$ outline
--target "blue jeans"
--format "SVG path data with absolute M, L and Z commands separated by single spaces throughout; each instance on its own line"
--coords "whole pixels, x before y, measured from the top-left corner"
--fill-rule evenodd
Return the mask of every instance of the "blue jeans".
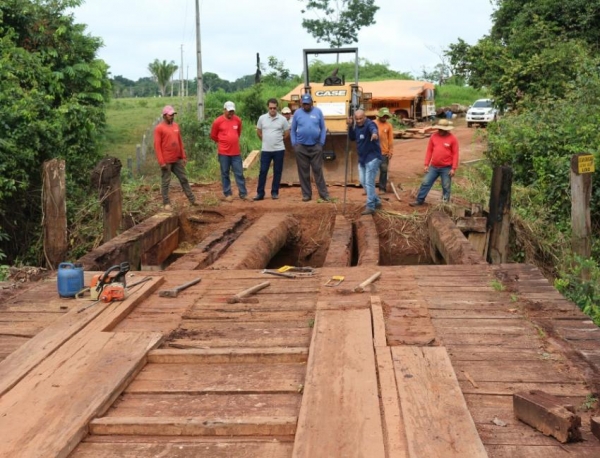
M 280 183 L 283 169 L 284 157 L 284 150 L 278 151 L 261 151 L 260 162 L 260 169 L 257 190 L 257 195 L 264 198 L 265 192 L 265 187 L 268 173 L 271 161 L 273 162 L 273 177 L 271 189 L 271 195 L 276 197 L 279 193 Z
M 247 196 L 247 190 L 245 184 L 245 179 L 243 173 L 243 167 L 242 160 L 240 155 L 230 156 L 219 154 L 218 157 L 220 165 L 221 177 L 223 192 L 226 197 L 232 195 L 230 176 L 230 169 L 232 169 L 240 197 Z
M 382 203 L 375 190 L 375 182 L 377 174 L 379 171 L 380 165 L 382 161 L 379 159 L 374 159 L 364 165 L 358 164 L 359 174 L 359 180 L 366 192 L 367 198 L 366 208 L 374 210 Z
M 423 203 L 427 195 L 437 178 L 441 177 L 442 188 L 443 192 L 442 196 L 444 201 L 449 202 L 451 189 L 451 179 L 450 174 L 451 170 L 451 166 L 443 167 L 439 167 L 429 166 L 428 172 L 426 174 L 423 179 L 416 198 L 417 202 Z

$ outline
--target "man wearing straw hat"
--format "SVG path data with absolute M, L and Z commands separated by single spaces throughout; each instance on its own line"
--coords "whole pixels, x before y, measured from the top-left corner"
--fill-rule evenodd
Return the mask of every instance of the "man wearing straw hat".
M 383 156 L 379 172 L 379 189 L 381 193 L 386 193 L 389 163 L 393 155 L 393 126 L 388 121 L 392 116 L 388 108 L 384 107 L 379 110 L 375 123 L 378 129 L 382 156 Z
M 446 119 L 441 119 L 436 126 L 439 130 L 430 137 L 426 153 L 424 168 L 425 174 L 417 195 L 415 202 L 408 204 L 413 207 L 422 206 L 428 193 L 436 180 L 440 176 L 443 190 L 442 198 L 444 202 L 449 202 L 451 189 L 451 179 L 455 174 L 459 160 L 459 146 L 456 137 L 450 132 L 453 128 L 452 123 Z

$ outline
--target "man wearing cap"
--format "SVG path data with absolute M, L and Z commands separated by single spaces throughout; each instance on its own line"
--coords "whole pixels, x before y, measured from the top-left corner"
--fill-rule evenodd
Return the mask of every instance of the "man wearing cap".
M 280 183 L 283 169 L 285 148 L 284 143 L 284 139 L 289 136 L 290 125 L 285 118 L 277 112 L 278 104 L 277 99 L 272 98 L 267 101 L 268 113 L 261 115 L 258 120 L 256 128 L 258 137 L 262 140 L 262 144 L 260 160 L 260 169 L 256 196 L 252 199 L 255 201 L 263 200 L 265 195 L 265 187 L 269 168 L 272 160 L 273 164 L 273 176 L 271 188 L 271 195 L 272 199 L 278 199 Z
M 380 166 L 379 181 L 379 188 L 381 193 L 385 193 L 387 189 L 387 183 L 389 163 L 393 155 L 393 127 L 391 123 L 387 122 L 392 116 L 388 108 L 384 107 L 379 110 L 375 123 L 378 129 L 382 156 L 382 161 Z
M 410 206 L 414 207 L 423 205 L 427 195 L 437 178 L 441 176 L 441 180 L 443 193 L 442 197 L 444 202 L 449 202 L 451 190 L 451 179 L 455 174 L 459 160 L 459 146 L 456 137 L 450 132 L 453 128 L 452 123 L 446 119 L 441 119 L 437 125 L 438 131 L 431 136 L 429 140 L 425 158 L 425 163 L 424 168 L 425 174 L 417 195 L 416 201 L 409 204 Z
M 281 110 L 281 114 L 283 115 L 290 125 L 291 127 L 291 122 L 292 112 L 290 108 L 289 107 L 285 107 Z
M 227 101 L 224 105 L 223 115 L 216 118 L 212 125 L 210 136 L 213 141 L 217 143 L 218 156 L 220 167 L 222 187 L 226 202 L 233 201 L 230 176 L 230 171 L 233 170 L 235 181 L 238 188 L 240 200 L 247 200 L 247 191 L 243 171 L 243 167 L 239 140 L 242 132 L 242 122 L 240 118 L 235 115 L 235 104 L 231 101 Z
M 179 181 L 186 196 L 192 205 L 197 205 L 195 196 L 192 191 L 186 173 L 185 168 L 187 160 L 178 124 L 174 122 L 174 116 L 176 112 L 172 106 L 168 105 L 163 108 L 162 113 L 163 121 L 157 125 L 154 131 L 154 144 L 156 156 L 161 169 L 161 191 L 164 209 L 168 211 L 172 210 L 169 198 L 169 187 L 172 175 L 175 174 Z
M 356 142 L 358 155 L 359 180 L 366 192 L 367 197 L 366 208 L 361 214 L 364 215 L 370 215 L 374 213 L 377 208 L 381 207 L 381 201 L 375 190 L 375 180 L 381 164 L 382 160 L 378 129 L 375 123 L 366 117 L 364 110 L 360 109 L 354 113 L 354 123 L 351 117 L 348 120 L 349 129 L 348 131 L 349 139 Z
M 318 107 L 314 107 L 312 98 L 310 94 L 304 94 L 301 98 L 302 109 L 296 110 L 292 119 L 291 132 L 291 143 L 295 153 L 303 201 L 308 203 L 312 198 L 312 188 L 310 178 L 310 170 L 312 169 L 314 179 L 320 198 L 326 201 L 330 201 L 329 195 L 323 173 L 323 148 L 326 137 L 326 130 L 323 113 Z

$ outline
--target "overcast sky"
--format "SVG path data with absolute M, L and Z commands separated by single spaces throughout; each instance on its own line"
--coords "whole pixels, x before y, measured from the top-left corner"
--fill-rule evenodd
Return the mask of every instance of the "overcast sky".
M 327 43 L 318 43 L 301 26 L 303 2 L 298 0 L 200 0 L 203 71 L 217 73 L 221 78 L 231 81 L 256 71 L 256 53 L 260 53 L 261 62 L 266 64 L 269 55 L 283 61 L 285 67 L 297 74 L 302 72 L 302 50 L 306 48 L 327 48 Z M 112 76 L 120 75 L 133 80 L 150 75 L 147 68 L 154 59 L 173 61 L 181 68 L 181 48 L 183 44 L 183 61 L 184 77 L 194 79 L 196 67 L 195 0 L 86 0 L 82 6 L 74 10 L 76 22 L 87 24 L 87 33 L 103 39 L 104 45 L 98 56 L 109 64 Z M 388 63 L 393 70 L 409 72 L 418 78 L 424 68 L 431 71 L 440 60 L 438 56 L 445 47 L 461 38 L 471 45 L 490 31 L 492 7 L 489 0 L 375 0 L 380 8 L 375 17 L 377 23 L 358 32 L 358 42 L 348 46 L 358 48 L 360 57 L 375 63 Z M 329 63 L 334 56 L 321 56 L 321 60 Z

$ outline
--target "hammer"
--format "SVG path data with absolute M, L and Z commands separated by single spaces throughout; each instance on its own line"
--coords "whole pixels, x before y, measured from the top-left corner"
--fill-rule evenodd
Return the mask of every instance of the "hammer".
M 169 297 L 176 298 L 179 292 L 183 290 L 200 282 L 201 278 L 199 276 L 198 278 L 172 289 L 159 291 L 159 296 L 162 297 Z

